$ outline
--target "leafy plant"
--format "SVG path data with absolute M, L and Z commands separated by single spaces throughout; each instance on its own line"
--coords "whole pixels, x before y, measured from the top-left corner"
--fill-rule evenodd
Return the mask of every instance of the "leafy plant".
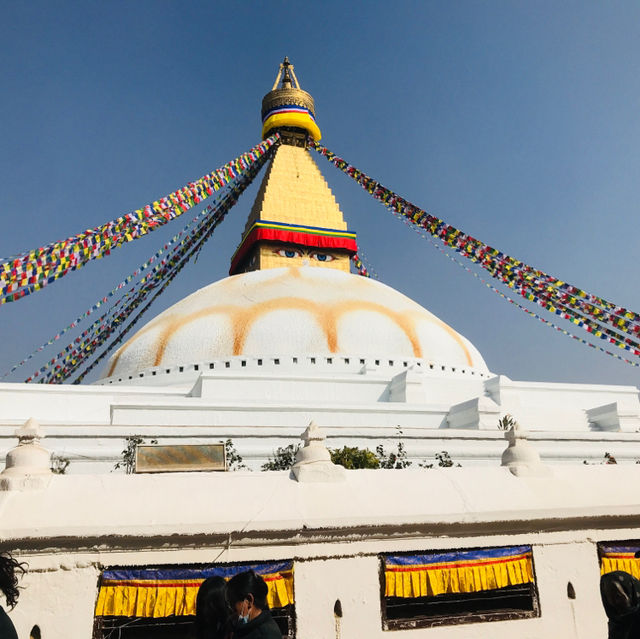
M 50 469 L 53 474 L 66 474 L 66 471 L 70 464 L 70 460 L 64 456 L 56 455 L 52 455 L 51 460 L 51 464 Z
M 460 463 L 455 464 L 447 451 L 441 451 L 440 453 L 436 453 L 435 456 L 438 462 L 438 467 L 452 467 L 454 466 L 461 467 Z
M 274 453 L 274 459 L 270 457 L 268 461 L 261 466 L 261 471 L 276 471 L 287 470 L 291 468 L 295 462 L 295 456 L 300 447 L 300 444 L 290 444 L 285 447 L 278 447 Z
M 347 469 L 376 469 L 380 468 L 380 461 L 376 454 L 369 450 L 356 447 L 352 447 L 344 446 L 342 449 L 330 449 L 331 461 L 335 464 L 340 465 Z
M 402 440 L 403 432 L 400 426 L 396 426 L 397 435 L 398 439 L 395 450 L 387 454 L 384 449 L 384 446 L 381 444 L 376 447 L 376 452 L 379 462 L 379 468 L 386 469 L 403 469 L 412 465 L 412 462 L 408 459 L 405 447 Z
M 461 463 L 456 463 L 452 460 L 448 451 L 442 451 L 434 455 L 438 463 L 437 466 L 445 468 L 454 467 L 461 467 Z M 434 468 L 434 464 L 424 461 L 418 465 L 422 468 L 430 469 Z
M 227 470 L 232 471 L 240 470 L 249 468 L 243 463 L 243 457 L 239 454 L 230 438 L 225 441 L 225 450 L 226 454 Z
M 498 429 L 504 431 L 509 430 L 517 424 L 517 422 L 510 414 L 506 414 L 505 416 L 498 420 Z
M 140 435 L 133 435 L 125 437 L 125 447 L 121 453 L 121 460 L 114 465 L 114 470 L 124 468 L 126 474 L 132 474 L 135 467 L 136 446 L 146 443 L 144 438 Z M 154 445 L 158 443 L 157 439 L 153 439 L 148 442 Z

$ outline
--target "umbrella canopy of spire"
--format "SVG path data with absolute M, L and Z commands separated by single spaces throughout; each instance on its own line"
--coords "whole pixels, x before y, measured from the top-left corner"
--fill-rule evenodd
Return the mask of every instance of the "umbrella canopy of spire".
M 286 56 L 280 67 L 271 91 L 264 96 L 262 103 L 262 135 L 264 139 L 278 130 L 284 139 L 295 138 L 301 146 L 305 145 L 306 135 L 310 135 L 316 141 L 321 140 L 321 133 L 315 121 L 315 105 L 312 96 L 301 88 L 295 75 L 293 66 Z M 277 86 L 281 80 L 281 86 Z

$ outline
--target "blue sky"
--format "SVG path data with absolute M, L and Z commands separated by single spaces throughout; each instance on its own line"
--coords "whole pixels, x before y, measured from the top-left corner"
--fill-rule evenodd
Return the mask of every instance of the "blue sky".
M 6 256 L 72 235 L 139 207 L 212 170 L 254 145 L 260 138 L 260 99 L 271 87 L 280 60 L 288 54 L 303 87 L 313 95 L 325 145 L 406 198 L 487 243 L 586 290 L 638 311 L 638 211 L 640 199 L 640 5 L 634 2 L 365 2 L 139 2 L 0 2 L 0 78 L 3 89 L 0 104 L 0 255 Z M 351 181 L 319 157 L 318 162 L 362 248 L 381 280 L 415 299 L 470 339 L 482 352 L 491 370 L 516 379 L 626 384 L 637 385 L 640 371 L 553 331 L 507 303 L 395 219 Z M 57 332 L 121 280 L 183 224 L 176 220 L 168 228 L 128 245 L 26 299 L 0 307 L 0 374 Z M 147 319 L 197 288 L 225 276 L 256 189 L 242 198 L 195 263 L 180 274 Z M 11 379 L 21 380 L 34 370 L 30 366 Z

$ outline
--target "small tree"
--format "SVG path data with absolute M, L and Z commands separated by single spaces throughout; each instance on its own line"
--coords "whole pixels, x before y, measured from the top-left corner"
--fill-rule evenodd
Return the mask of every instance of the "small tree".
M 249 468 L 243 463 L 243 457 L 239 454 L 230 438 L 225 441 L 225 449 L 227 466 L 227 470 L 232 471 L 240 470 Z
M 261 471 L 274 471 L 289 470 L 295 462 L 295 456 L 300 447 L 300 444 L 290 444 L 285 447 L 278 447 L 274 453 L 274 459 L 270 457 L 268 461 L 261 466 Z
M 380 468 L 380 462 L 376 454 L 368 449 L 363 449 L 356 447 L 352 447 L 344 446 L 342 449 L 330 449 L 331 461 L 335 464 L 340 465 L 347 469 L 376 469 Z
M 380 443 L 376 448 L 376 452 L 379 462 L 379 468 L 386 469 L 403 469 L 412 465 L 412 462 L 408 459 L 405 447 L 402 440 L 403 432 L 400 426 L 396 426 L 398 440 L 396 446 L 396 450 L 389 453 L 385 453 L 384 446 Z
M 132 474 L 135 467 L 135 462 L 136 446 L 146 443 L 144 438 L 140 435 L 133 435 L 125 437 L 125 447 L 121 453 L 122 458 L 114 466 L 114 470 L 124 468 L 126 474 Z M 158 443 L 156 439 L 152 439 L 149 443 L 154 445 Z
M 447 451 L 441 451 L 440 453 L 436 453 L 435 456 L 438 462 L 438 467 L 451 467 L 456 466 L 460 468 L 461 464 L 455 464 Z

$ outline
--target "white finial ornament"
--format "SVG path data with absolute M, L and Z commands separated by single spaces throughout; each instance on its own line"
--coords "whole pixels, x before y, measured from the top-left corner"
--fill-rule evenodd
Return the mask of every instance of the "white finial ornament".
M 345 468 L 331 462 L 330 453 L 324 443 L 326 437 L 323 431 L 312 420 L 301 436 L 304 446 L 297 451 L 296 462 L 292 468 L 292 472 L 296 480 L 300 482 L 336 482 L 343 481 L 345 477 Z
M 512 474 L 518 477 L 523 476 L 548 476 L 550 472 L 547 466 L 543 464 L 537 451 L 527 439 L 527 434 L 520 426 L 518 422 L 514 422 L 510 429 L 504 433 L 505 438 L 509 443 L 502 455 L 501 466 L 506 466 Z
M 23 488 L 39 486 L 41 478 L 51 475 L 50 462 L 51 455 L 49 451 L 40 445 L 40 439 L 45 436 L 38 422 L 31 417 L 24 425 L 14 432 L 19 441 L 18 446 L 7 452 L 5 469 L 0 474 L 0 488 L 5 489 L 14 488 L 12 481 L 17 479 L 20 486 L 14 486 Z

